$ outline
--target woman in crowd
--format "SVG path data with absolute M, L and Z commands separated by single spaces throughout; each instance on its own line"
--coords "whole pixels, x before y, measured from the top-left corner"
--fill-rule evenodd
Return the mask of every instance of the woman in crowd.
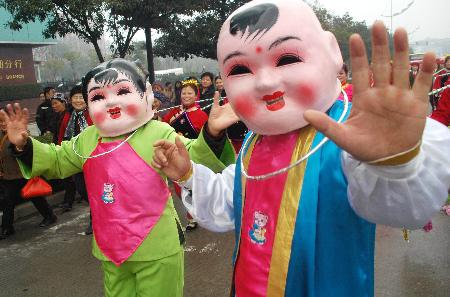
M 153 95 L 154 93 L 154 98 L 158 99 L 159 100 L 161 104 L 160 109 L 163 110 L 160 114 L 160 116 L 164 117 L 163 116 L 168 113 L 167 107 L 168 108 L 169 108 L 174 105 L 173 104 L 170 100 L 171 99 L 167 98 L 163 91 L 164 91 L 164 89 L 162 83 L 158 82 L 154 82 L 152 85 Z
M 353 91 L 353 86 L 347 82 L 348 76 L 348 68 L 346 64 L 344 63 L 342 68 L 338 74 L 338 78 L 341 84 L 341 86 L 344 91 L 347 95 L 350 102 L 352 101 Z M 343 94 L 341 93 L 338 98 L 339 100 L 343 100 Z
M 75 85 L 70 92 L 70 107 L 66 109 L 61 118 L 58 131 L 56 144 L 60 145 L 62 141 L 71 139 L 71 138 L 76 136 L 93 123 L 89 115 L 86 102 L 83 97 L 82 92 L 82 85 Z M 82 200 L 88 201 L 88 200 L 84 178 L 82 173 L 78 173 L 64 180 L 66 192 L 62 207 L 63 211 L 71 211 L 76 192 L 78 192 Z M 89 225 L 85 233 L 88 234 L 92 234 L 92 223 L 90 219 Z
M 6 126 L 2 118 L 0 118 L 0 171 L 1 185 L 3 188 L 5 196 L 0 237 L 0 240 L 5 239 L 15 233 L 15 230 L 13 226 L 15 205 L 22 199 L 20 195 L 21 189 L 26 185 L 27 181 L 22 175 L 15 157 L 11 156 L 8 151 L 10 143 L 7 137 Z M 43 218 L 43 219 L 39 225 L 41 227 L 46 227 L 56 222 L 57 219 L 45 198 L 46 197 L 33 197 L 31 201 Z
M 182 82 L 180 81 L 176 81 L 175 84 L 175 91 L 174 89 L 175 96 L 175 100 L 174 105 L 176 106 L 181 105 L 181 96 Z
M 173 126 L 176 132 L 188 138 L 196 138 L 204 125 L 208 119 L 208 115 L 197 106 L 195 102 L 197 97 L 198 90 L 197 81 L 192 79 L 182 83 L 181 96 L 181 102 L 182 106 L 173 109 L 163 117 L 163 121 Z M 192 216 L 188 212 L 187 214 L 188 223 L 186 227 L 186 231 L 194 230 L 197 226 L 197 222 L 193 220 Z M 179 198 L 182 190 L 175 184 L 174 185 Z
M 215 81 L 215 87 L 218 92 L 219 92 L 221 97 L 226 97 L 226 91 L 225 91 L 222 78 L 220 76 L 216 76 Z
M 163 90 L 163 94 L 169 99 L 172 105 L 175 105 L 175 95 L 172 84 L 171 82 L 166 82 Z
M 211 107 L 212 101 L 213 96 L 214 98 L 215 88 L 213 84 L 214 78 L 213 74 L 209 72 L 206 72 L 201 75 L 200 100 L 200 105 L 203 110 L 208 114 L 209 114 Z M 206 100 L 204 99 L 211 99 L 211 101 L 203 101 L 201 100 Z

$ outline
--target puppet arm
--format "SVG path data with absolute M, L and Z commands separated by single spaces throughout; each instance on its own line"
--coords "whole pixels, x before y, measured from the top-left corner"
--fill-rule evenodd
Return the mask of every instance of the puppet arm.
M 72 148 L 72 144 L 74 138 L 70 141 L 63 141 L 61 145 L 49 144 L 42 143 L 32 138 L 28 138 L 26 146 L 22 152 L 13 151 L 13 155 L 17 158 L 19 166 L 24 177 L 28 179 L 29 178 L 37 176 L 43 176 L 48 179 L 62 179 L 73 175 L 82 171 L 83 161 L 80 157 L 76 156 Z M 80 147 L 81 139 L 77 143 L 77 147 Z
M 193 216 L 202 227 L 215 232 L 226 232 L 234 229 L 234 216 L 233 197 L 235 168 L 234 164 L 229 166 L 220 173 L 216 174 L 205 166 L 191 162 L 193 167 L 193 172 L 191 177 L 185 182 L 178 182 L 182 188 L 182 200 L 189 213 Z
M 405 164 L 390 166 L 382 166 L 372 165 L 357 160 L 343 151 L 342 161 L 344 172 L 348 180 L 348 197 L 350 205 L 357 214 L 367 220 L 374 223 L 411 229 L 417 229 L 423 227 L 427 222 L 441 207 L 447 198 L 450 184 L 450 130 L 432 119 L 427 119 L 419 154 Z

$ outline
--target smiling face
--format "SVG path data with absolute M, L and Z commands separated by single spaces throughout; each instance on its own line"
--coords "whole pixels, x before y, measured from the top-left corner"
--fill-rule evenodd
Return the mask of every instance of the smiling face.
M 323 31 L 312 10 L 303 2 L 296 0 L 270 0 L 266 1 L 256 0 L 245 5 L 239 9 L 225 22 L 219 35 L 218 48 L 218 58 L 221 73 L 230 103 L 237 114 L 251 130 L 259 134 L 266 135 L 283 134 L 307 125 L 302 113 L 307 109 L 326 111 L 333 103 L 338 96 L 340 87 L 336 74 L 342 66 L 342 60 L 336 40 L 331 33 Z
M 152 104 L 153 100 L 153 94 L 149 85 L 147 87 L 147 91 L 143 92 L 137 89 L 132 79 L 119 70 L 113 68 L 109 68 L 99 73 L 93 78 L 89 82 L 87 86 L 87 93 L 89 112 L 94 124 L 98 128 L 100 136 L 109 137 L 119 136 L 133 131 L 149 121 L 153 116 Z M 102 80 L 101 76 L 110 76 Z
M 181 102 L 184 108 L 189 108 L 194 104 L 197 97 L 197 92 L 190 86 L 186 86 L 182 88 L 181 95 Z
M 217 78 L 215 81 L 215 84 L 216 90 L 220 91 L 223 90 L 224 86 L 223 85 L 223 80 L 221 78 Z
M 72 107 L 77 111 L 81 111 L 85 109 L 86 109 L 87 106 L 86 103 L 83 98 L 82 93 L 77 93 L 73 95 L 72 94 L 71 101 Z

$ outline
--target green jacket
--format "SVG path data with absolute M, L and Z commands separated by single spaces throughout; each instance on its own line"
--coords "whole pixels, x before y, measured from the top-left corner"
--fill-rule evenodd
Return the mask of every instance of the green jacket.
M 74 145 L 75 138 L 64 142 L 59 146 L 52 144 L 44 144 L 32 139 L 33 147 L 33 159 L 31 169 L 19 161 L 20 168 L 25 178 L 30 178 L 36 176 L 43 176 L 49 179 L 62 179 L 82 171 L 85 159 L 78 157 L 73 150 L 73 145 L 78 153 L 83 156 L 90 156 L 97 144 L 100 137 L 95 126 L 90 126 L 81 133 Z M 158 222 L 136 251 L 127 261 L 148 261 L 160 259 L 174 254 L 182 250 L 179 239 L 176 223 L 179 220 L 171 197 L 169 197 L 167 205 Z M 131 146 L 142 159 L 150 165 L 154 154 L 153 144 L 158 140 L 164 139 L 174 141 L 178 134 L 168 124 L 152 120 L 138 129 L 135 135 L 128 141 Z M 204 140 L 202 131 L 197 140 L 192 140 L 181 137 L 189 152 L 191 158 L 194 162 L 202 164 L 217 172 L 221 171 L 228 165 L 234 162 L 234 152 L 228 140 L 219 160 Z M 100 260 L 108 261 L 107 257 L 101 252 L 96 243 L 94 235 L 93 246 L 93 255 Z M 102 138 L 102 142 L 110 142 L 124 137 Z M 163 179 L 167 182 L 167 177 L 158 170 Z

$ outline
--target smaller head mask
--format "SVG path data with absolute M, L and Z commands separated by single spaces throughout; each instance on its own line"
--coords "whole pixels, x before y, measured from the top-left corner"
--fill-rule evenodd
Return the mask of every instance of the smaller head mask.
M 256 133 L 264 135 L 284 134 L 308 125 L 303 116 L 303 112 L 308 109 L 323 111 L 329 109 L 338 96 L 340 87 L 336 74 L 342 66 L 342 59 L 337 42 L 332 33 L 324 31 L 311 8 L 300 0 L 254 0 L 239 8 L 225 21 L 219 36 L 217 50 L 220 70 L 229 101 L 235 111 L 245 124 Z
M 133 131 L 148 122 L 153 116 L 152 104 L 154 99 L 151 87 L 147 81 L 147 75 L 136 63 L 121 59 L 115 59 L 101 64 L 89 71 L 83 79 L 83 97 L 87 101 L 89 112 L 94 124 L 99 131 L 100 136 L 105 137 L 113 137 L 122 135 Z

